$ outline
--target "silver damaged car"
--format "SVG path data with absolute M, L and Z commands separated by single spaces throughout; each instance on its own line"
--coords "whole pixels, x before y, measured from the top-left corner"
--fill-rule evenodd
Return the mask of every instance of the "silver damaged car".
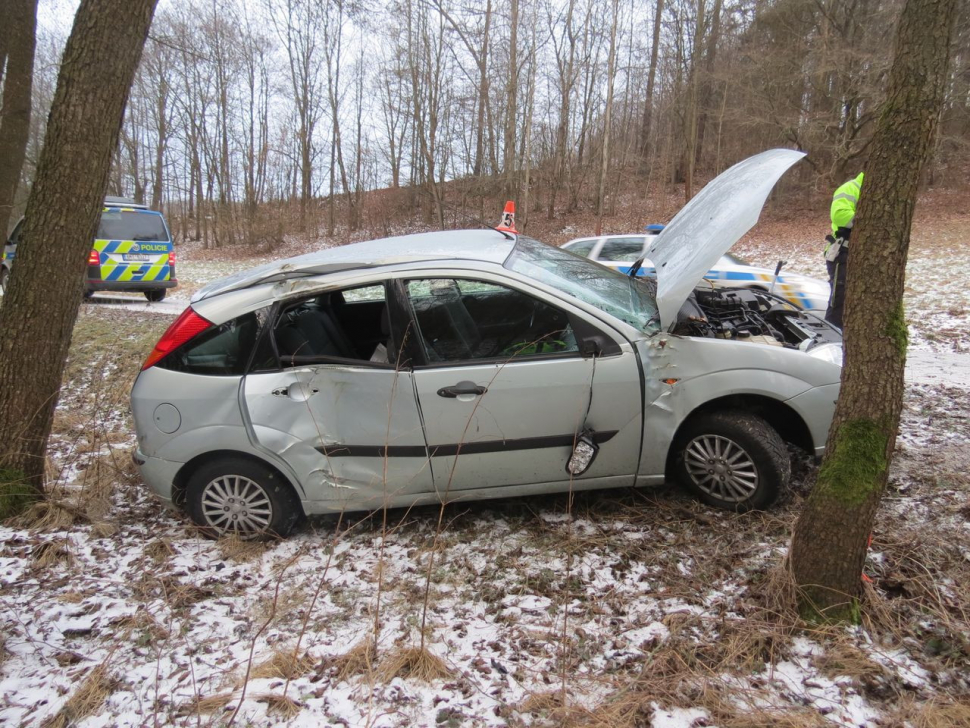
M 650 486 L 675 478 L 708 504 L 740 511 L 770 505 L 791 477 L 787 441 L 819 456 L 823 449 L 838 392 L 841 370 L 841 336 L 835 328 L 765 292 L 714 288 L 701 280 L 714 262 L 757 221 L 763 202 L 779 177 L 803 154 L 774 149 L 743 161 L 712 181 L 675 217 L 647 251 L 658 272 L 657 279 L 633 278 L 530 238 L 491 230 L 453 231 L 398 237 L 344 246 L 270 264 L 223 279 L 199 291 L 148 357 L 131 393 L 138 440 L 135 459 L 146 482 L 168 504 L 182 507 L 208 533 L 287 534 L 304 515 L 623 486 Z

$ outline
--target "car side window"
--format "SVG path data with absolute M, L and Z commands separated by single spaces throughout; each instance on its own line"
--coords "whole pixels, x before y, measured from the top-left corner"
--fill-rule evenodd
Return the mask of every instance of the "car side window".
M 594 238 L 589 240 L 583 240 L 563 246 L 563 249 L 567 250 L 570 252 L 583 257 L 589 257 L 596 241 Z
M 643 254 L 644 242 L 642 238 L 619 238 L 607 240 L 603 245 L 598 257 L 599 261 L 628 262 L 634 262 Z
M 283 367 L 297 366 L 334 360 L 352 360 L 378 365 L 394 364 L 393 348 L 384 284 L 379 284 L 318 293 L 287 304 L 282 309 L 273 330 L 276 347 Z
M 242 375 L 245 371 L 261 328 L 268 316 L 268 309 L 261 309 L 255 312 L 248 313 L 212 328 L 191 340 L 156 365 L 161 368 L 192 374 L 225 376 Z
M 468 279 L 439 278 L 407 280 L 407 292 L 427 359 L 429 363 L 487 360 L 508 360 L 513 358 L 578 354 L 579 350 L 568 316 L 565 312 L 531 296 L 501 285 Z

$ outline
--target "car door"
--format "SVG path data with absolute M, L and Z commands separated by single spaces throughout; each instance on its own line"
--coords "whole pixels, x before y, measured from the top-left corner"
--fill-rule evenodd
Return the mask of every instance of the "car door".
M 417 405 L 412 372 L 399 364 L 395 337 L 390 332 L 384 283 L 339 291 L 329 291 L 287 303 L 278 313 L 272 332 L 275 355 L 272 370 L 248 373 L 244 382 L 244 399 L 257 443 L 287 462 L 304 486 L 308 499 L 319 502 L 325 510 L 339 510 L 343 502 L 367 509 L 406 502 L 409 495 L 433 492 L 426 445 Z M 352 322 L 357 327 L 349 330 L 345 325 Z
M 461 491 L 533 484 L 549 484 L 552 491 L 570 484 L 566 468 L 577 434 L 587 431 L 600 449 L 590 469 L 576 478 L 614 485 L 632 484 L 641 443 L 641 391 L 638 366 L 631 347 L 623 347 L 574 313 L 509 285 L 457 276 L 402 280 L 411 307 L 425 361 L 415 363 L 414 378 L 424 422 L 435 487 L 443 500 Z M 590 343 L 596 339 L 607 351 L 597 351 Z

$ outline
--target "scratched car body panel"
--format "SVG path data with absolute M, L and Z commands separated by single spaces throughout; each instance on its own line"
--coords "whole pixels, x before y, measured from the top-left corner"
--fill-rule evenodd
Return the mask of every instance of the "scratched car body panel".
M 145 480 L 166 503 L 185 506 L 200 526 L 213 532 L 286 533 L 300 515 L 656 483 L 675 476 L 711 505 L 740 509 L 766 506 L 786 484 L 789 471 L 782 440 L 821 454 L 838 390 L 842 345 L 839 331 L 767 294 L 686 288 L 673 277 L 666 282 L 632 278 L 529 238 L 485 230 L 433 233 L 360 243 L 263 266 L 208 285 L 160 341 L 131 391 L 139 445 L 135 457 Z M 680 239 L 679 248 L 695 244 L 692 267 L 705 267 L 735 241 L 708 232 L 709 244 Z M 795 159 L 776 150 L 760 160 L 759 170 L 779 176 Z M 739 235 L 758 217 L 748 209 L 740 222 L 718 218 Z

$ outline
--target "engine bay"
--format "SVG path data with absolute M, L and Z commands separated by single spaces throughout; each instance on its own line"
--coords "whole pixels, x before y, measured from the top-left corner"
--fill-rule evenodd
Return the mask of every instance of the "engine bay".
M 807 350 L 821 343 L 841 343 L 842 337 L 840 332 L 820 317 L 800 310 L 778 296 L 756 289 L 705 288 L 698 287 L 680 310 L 672 333 L 689 336 L 737 340 Z

